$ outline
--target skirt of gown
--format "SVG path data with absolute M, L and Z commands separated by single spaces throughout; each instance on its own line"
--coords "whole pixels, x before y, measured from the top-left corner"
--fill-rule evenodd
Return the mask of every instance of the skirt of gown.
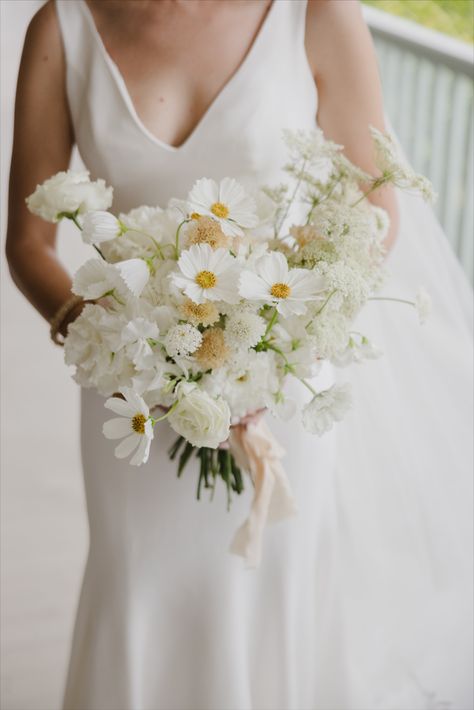
M 196 500 L 197 462 L 190 463 L 178 481 L 175 462 L 168 460 L 167 450 L 177 436 L 165 422 L 157 425 L 148 463 L 137 469 L 113 456 L 113 444 L 101 434 L 102 423 L 111 415 L 103 406 L 104 398 L 91 389 L 81 389 L 82 420 L 81 425 L 83 467 L 90 529 L 90 546 L 76 620 L 72 652 L 63 707 L 67 710 L 331 710 L 353 707 L 354 692 L 345 656 L 338 565 L 334 475 L 335 432 L 318 439 L 304 431 L 298 420 L 283 423 L 266 416 L 273 433 L 286 450 L 285 464 L 298 507 L 298 516 L 268 525 L 265 532 L 261 567 L 247 570 L 243 559 L 227 551 L 233 534 L 248 514 L 252 495 L 252 482 L 247 478 L 244 493 L 234 496 L 230 511 L 226 510 L 225 484 L 218 485 L 212 503 L 205 488 L 200 501 Z M 322 388 L 332 380 L 331 367 L 325 367 L 314 381 Z
M 242 559 L 227 551 L 234 533 L 247 516 L 252 495 L 251 481 L 227 512 L 224 484 L 217 487 L 214 501 L 196 501 L 197 462 L 190 464 L 179 480 L 166 452 L 176 436 L 165 422 L 157 425 L 148 463 L 137 469 L 113 457 L 114 444 L 103 437 L 102 424 L 111 415 L 103 406 L 104 398 L 88 388 L 81 391 L 81 446 L 90 531 L 90 545 L 75 624 L 63 710 L 472 710 L 472 429 L 472 292 L 432 211 L 417 198 L 400 194 L 401 222 L 397 243 L 387 262 L 392 275 L 384 293 L 407 298 L 422 283 L 434 298 L 434 316 L 421 329 L 411 308 L 381 302 L 369 304 L 356 327 L 380 345 L 386 354 L 377 362 L 340 371 L 325 364 L 313 385 L 321 389 L 336 380 L 351 381 L 355 392 L 353 410 L 340 425 L 320 439 L 304 432 L 298 416 L 286 423 L 267 416 L 268 425 L 287 452 L 283 462 L 298 506 L 298 516 L 266 526 L 261 567 L 247 570 Z M 292 395 L 301 402 L 309 398 L 299 382 L 291 382 Z

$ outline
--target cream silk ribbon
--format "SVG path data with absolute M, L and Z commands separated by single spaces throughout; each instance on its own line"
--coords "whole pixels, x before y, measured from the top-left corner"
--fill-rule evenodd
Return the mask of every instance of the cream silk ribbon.
M 242 556 L 246 559 L 247 567 L 259 567 L 261 558 L 263 534 L 266 522 L 275 522 L 297 514 L 297 508 L 286 473 L 281 463 L 281 459 L 285 453 L 284 449 L 278 444 L 265 422 L 261 419 L 256 422 L 250 422 L 244 425 L 232 426 L 229 438 L 230 449 L 238 465 L 249 473 L 254 484 L 254 496 L 248 518 L 238 529 L 229 548 L 231 552 Z

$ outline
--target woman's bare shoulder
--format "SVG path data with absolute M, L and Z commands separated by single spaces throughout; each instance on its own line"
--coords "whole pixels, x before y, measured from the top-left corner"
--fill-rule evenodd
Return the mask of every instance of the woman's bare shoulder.
M 23 57 L 27 59 L 30 56 L 36 60 L 39 54 L 44 62 L 60 60 L 62 55 L 62 48 L 59 24 L 54 0 L 48 0 L 32 17 L 28 25 L 25 38 L 23 53 Z

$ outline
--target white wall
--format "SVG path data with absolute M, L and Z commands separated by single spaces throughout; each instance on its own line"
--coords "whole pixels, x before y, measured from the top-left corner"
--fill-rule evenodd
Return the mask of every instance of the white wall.
M 2 497 L 1 524 L 1 710 L 54 710 L 60 706 L 73 622 L 87 545 L 87 528 L 81 477 L 79 442 L 79 388 L 70 378 L 70 372 L 63 363 L 63 351 L 49 339 L 48 325 L 12 283 L 5 262 L 4 245 L 9 164 L 11 148 L 14 95 L 20 54 L 28 21 L 41 3 L 36 0 L 1 0 L 1 208 L 2 228 L 1 305 L 2 363 L 1 489 Z M 74 230 L 60 228 L 59 254 L 71 273 L 85 257 L 85 248 L 78 240 Z

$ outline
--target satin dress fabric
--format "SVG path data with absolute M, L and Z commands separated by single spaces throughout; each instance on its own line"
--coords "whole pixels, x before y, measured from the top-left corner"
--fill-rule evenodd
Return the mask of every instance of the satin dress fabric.
M 317 439 L 303 430 L 298 417 L 287 423 L 265 416 L 269 427 L 286 452 L 284 463 L 299 511 L 294 518 L 267 526 L 261 565 L 257 570 L 246 569 L 242 559 L 227 550 L 234 533 L 247 516 L 253 492 L 250 481 L 227 512 L 224 486 L 216 490 L 214 501 L 196 501 L 197 464 L 193 461 L 179 480 L 166 452 L 176 436 L 165 421 L 157 425 L 148 463 L 137 469 L 113 456 L 113 444 L 102 435 L 102 423 L 110 417 L 100 394 L 81 388 L 81 450 L 90 534 L 90 543 L 78 605 L 62 710 L 353 710 L 426 708 L 426 693 L 454 702 L 468 693 L 466 671 L 446 671 L 447 649 L 441 647 L 427 672 L 419 648 L 436 618 L 451 612 L 466 578 L 466 530 L 458 532 L 459 562 L 451 561 L 457 582 L 419 630 L 413 631 L 413 618 L 419 618 L 420 599 L 433 601 L 436 587 L 431 571 L 419 566 L 439 539 L 430 535 L 413 512 L 414 500 L 424 513 L 419 489 L 391 492 L 394 475 L 402 490 L 419 456 L 411 440 L 403 470 L 398 469 L 399 439 L 387 441 L 383 418 L 373 404 L 374 388 L 393 380 L 393 369 L 371 382 L 369 369 L 354 371 L 354 383 L 364 382 L 359 413 L 343 428 Z M 67 93 L 77 146 L 92 178 L 101 178 L 114 187 L 113 213 L 124 212 L 143 204 L 164 206 L 171 196 L 184 198 L 196 179 L 233 177 L 247 185 L 281 183 L 286 158 L 281 129 L 314 128 L 319 98 L 304 48 L 306 0 L 273 0 L 248 53 L 182 145 L 174 148 L 150 133 L 138 116 L 122 75 L 106 49 L 84 0 L 55 0 L 67 65 Z M 453 337 L 462 339 L 460 381 L 467 371 L 466 318 L 462 318 Z M 341 376 L 326 364 L 313 383 L 318 388 L 329 386 Z M 287 390 L 301 405 L 309 396 L 296 379 Z M 413 527 L 398 536 L 400 503 L 407 519 L 413 515 Z M 387 331 L 385 309 L 374 304 L 369 326 L 380 320 Z M 462 504 L 456 499 L 446 525 L 451 531 Z M 465 497 L 467 475 L 463 462 L 458 489 Z M 384 411 L 392 407 L 381 391 L 374 399 Z M 410 363 L 408 351 L 397 375 L 402 382 Z M 458 663 L 467 662 L 464 631 Z M 414 218 L 409 216 L 404 239 L 409 241 Z M 445 630 L 435 621 L 435 644 Z M 460 640 L 456 625 L 450 640 Z M 417 592 L 409 595 L 412 576 Z M 464 304 L 468 289 L 457 295 Z M 395 652 L 404 660 L 394 665 Z

